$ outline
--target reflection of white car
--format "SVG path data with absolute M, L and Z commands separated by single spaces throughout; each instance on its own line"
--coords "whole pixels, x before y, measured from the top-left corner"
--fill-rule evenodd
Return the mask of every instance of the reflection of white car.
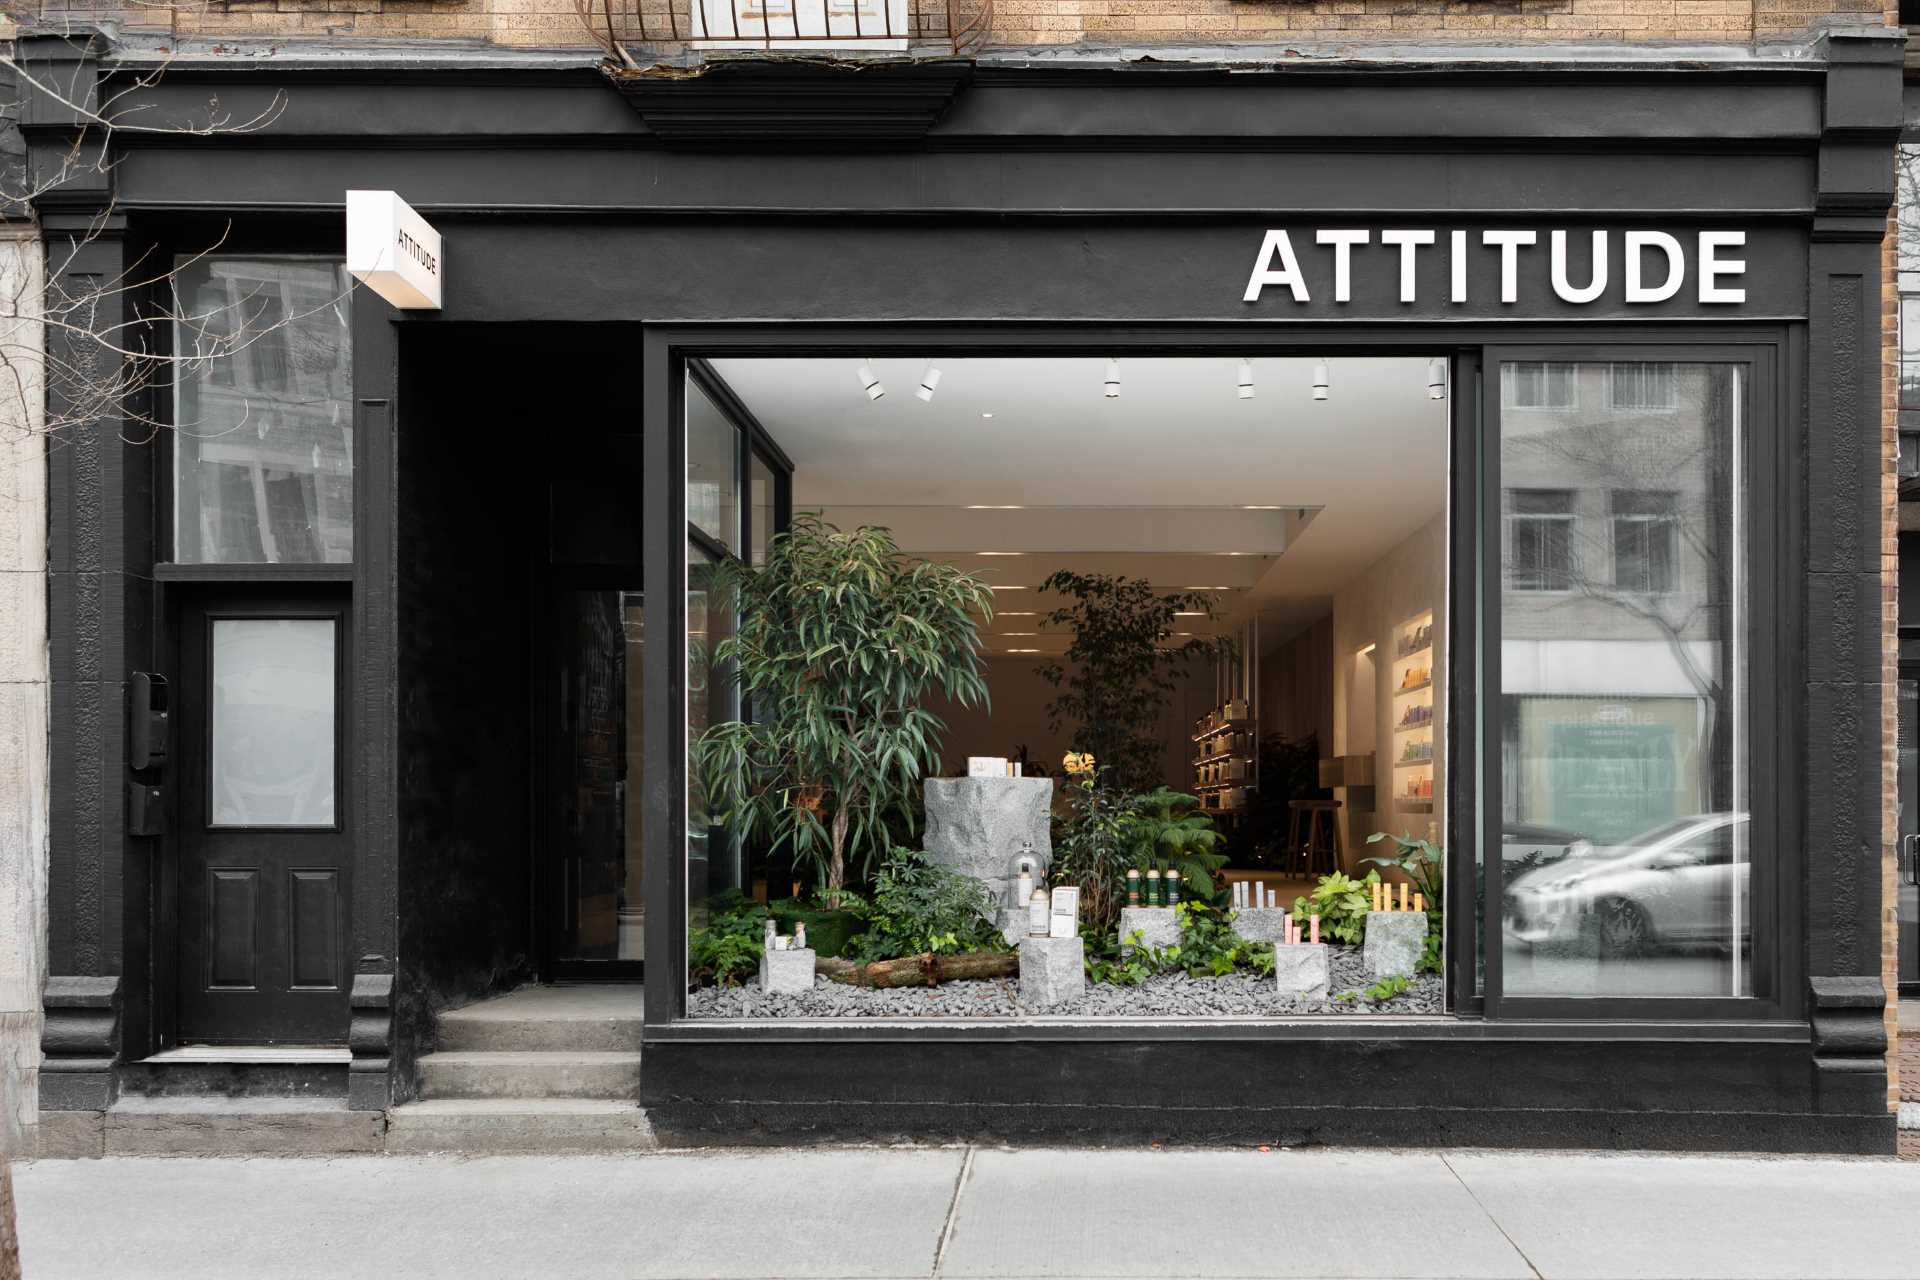
M 1748 863 L 1745 853 L 1746 813 L 1727 813 L 1693 816 L 1650 830 L 1621 845 L 1598 847 L 1518 876 L 1505 890 L 1506 938 L 1523 943 L 1582 942 L 1607 955 L 1637 955 L 1659 947 L 1728 946 L 1733 940 L 1735 897 L 1742 908 L 1740 934 L 1747 936 Z

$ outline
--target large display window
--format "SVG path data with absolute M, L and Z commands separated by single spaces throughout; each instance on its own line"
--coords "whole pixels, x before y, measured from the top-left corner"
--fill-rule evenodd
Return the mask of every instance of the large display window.
M 1770 590 L 1754 569 L 1752 515 L 1773 492 L 1756 389 L 1770 386 L 1768 348 L 1615 347 L 991 354 L 956 351 L 718 355 L 681 365 L 686 484 L 684 760 L 686 1018 L 739 1021 L 1439 1018 L 1468 1015 L 1689 1016 L 1774 1008 L 1775 820 L 1748 692 L 1775 661 L 1752 625 Z

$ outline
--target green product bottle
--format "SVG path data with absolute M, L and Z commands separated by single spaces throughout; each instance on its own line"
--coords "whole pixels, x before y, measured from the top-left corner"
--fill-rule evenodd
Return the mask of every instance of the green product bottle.
M 1165 905 L 1162 880 L 1158 869 L 1150 869 L 1146 875 L 1147 906 L 1160 907 Z
M 1163 890 L 1167 906 L 1171 907 L 1178 906 L 1180 899 L 1181 875 L 1175 870 L 1169 870 L 1163 879 Z
M 1137 869 L 1130 869 L 1127 873 L 1127 906 L 1136 908 L 1142 906 L 1141 893 L 1140 875 Z

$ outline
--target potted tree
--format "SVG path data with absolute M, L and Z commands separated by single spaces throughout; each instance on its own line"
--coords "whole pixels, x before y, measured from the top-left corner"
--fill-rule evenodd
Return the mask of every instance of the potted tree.
M 763 568 L 732 561 L 716 567 L 714 588 L 738 610 L 737 630 L 717 647 L 715 657 L 749 709 L 747 719 L 713 725 L 692 744 L 692 760 L 713 818 L 746 840 L 758 833 L 816 871 L 827 907 L 837 910 L 850 879 L 892 844 L 891 822 L 917 831 L 920 780 L 938 766 L 944 723 L 920 703 L 934 689 L 963 706 L 988 698 L 979 651 L 978 619 L 991 616 L 992 592 L 984 582 L 950 565 L 903 555 L 886 528 L 865 526 L 846 532 L 804 513 L 770 544 Z

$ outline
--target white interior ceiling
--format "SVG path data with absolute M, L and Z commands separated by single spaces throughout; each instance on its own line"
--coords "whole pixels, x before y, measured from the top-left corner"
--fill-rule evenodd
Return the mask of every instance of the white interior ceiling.
M 907 550 L 978 571 L 996 586 L 997 615 L 987 637 L 989 652 L 1057 652 L 1064 644 L 1037 617 L 1060 602 L 1033 589 L 1057 568 L 1145 577 L 1161 590 L 1206 588 L 1220 603 L 1223 626 L 1257 614 L 1268 645 L 1326 613 L 1334 591 L 1433 518 L 1445 506 L 1446 403 L 1428 398 L 1428 360 L 1409 357 L 1329 359 L 1329 399 L 1312 400 L 1313 358 L 1255 358 L 1253 399 L 1237 397 L 1238 357 L 1122 358 L 1118 398 L 1104 396 L 1105 358 L 984 358 L 934 361 L 942 375 L 931 403 L 913 395 L 928 364 L 922 359 L 871 360 L 886 395 L 869 401 L 854 358 L 726 359 L 714 367 L 794 462 L 794 508 L 820 511 L 836 525 L 886 524 Z

